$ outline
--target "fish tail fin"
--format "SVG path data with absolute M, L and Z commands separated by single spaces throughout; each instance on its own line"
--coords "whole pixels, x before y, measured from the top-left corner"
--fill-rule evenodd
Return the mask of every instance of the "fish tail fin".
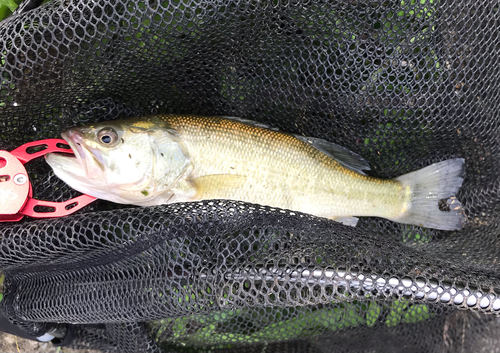
M 462 217 L 463 217 L 461 204 L 454 196 L 462 184 L 464 172 L 464 159 L 457 158 L 447 160 L 433 164 L 420 170 L 403 175 L 397 178 L 404 186 L 409 186 L 412 194 L 412 199 L 406 212 L 396 219 L 392 220 L 402 223 L 418 225 L 423 227 L 447 230 L 455 230 L 463 228 Z M 446 199 L 449 210 L 440 210 L 440 200 Z

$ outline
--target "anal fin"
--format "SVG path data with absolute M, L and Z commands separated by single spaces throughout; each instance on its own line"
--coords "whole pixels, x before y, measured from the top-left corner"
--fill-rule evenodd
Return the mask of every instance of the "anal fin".
M 353 217 L 331 217 L 332 220 L 342 223 L 342 224 L 354 227 L 356 227 L 357 223 L 359 220 L 359 218 Z

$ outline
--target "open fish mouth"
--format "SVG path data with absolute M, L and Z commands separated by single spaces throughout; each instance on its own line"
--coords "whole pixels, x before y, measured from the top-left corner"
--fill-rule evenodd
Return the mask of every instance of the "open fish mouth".
M 77 156 L 66 155 L 58 153 L 50 153 L 45 156 L 46 163 L 48 163 L 57 177 L 74 189 L 86 194 L 96 197 L 99 197 L 98 192 L 105 189 L 105 183 L 98 179 L 91 180 L 87 176 L 86 169 L 81 164 Z
M 75 177 L 82 178 L 86 177 L 85 167 L 84 169 L 76 156 L 66 155 L 61 154 L 57 153 L 50 153 L 45 156 L 47 163 L 51 166 L 54 171 Z
M 103 165 L 92 153 L 85 148 L 79 137 L 64 131 L 62 135 L 63 139 L 67 142 L 73 151 L 75 155 L 56 153 L 50 153 L 45 156 L 45 160 L 53 170 L 55 175 L 71 187 L 81 192 L 95 197 L 99 197 L 99 193 L 106 189 L 105 178 L 102 178 L 103 173 Z
M 81 167 L 85 172 L 85 176 L 90 179 L 100 178 L 104 172 L 104 165 L 102 161 L 102 156 L 99 151 L 88 146 L 84 143 L 84 139 L 82 135 L 72 129 L 65 131 L 60 135 L 68 143 L 74 152 L 74 156 Z
M 75 188 L 76 185 L 87 186 L 91 184 L 95 186 L 96 182 L 104 174 L 104 167 L 102 162 L 84 145 L 83 138 L 79 133 L 70 129 L 61 134 L 62 138 L 67 142 L 73 151 L 75 155 L 56 153 L 50 153 L 45 156 L 46 161 L 51 167 L 57 176 L 71 186 Z

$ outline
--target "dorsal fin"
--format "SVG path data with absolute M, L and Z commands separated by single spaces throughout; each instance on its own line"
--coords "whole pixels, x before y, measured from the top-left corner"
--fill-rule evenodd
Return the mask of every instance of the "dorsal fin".
M 370 167 L 367 161 L 357 154 L 339 145 L 322 139 L 302 136 L 298 135 L 292 135 L 301 140 L 309 144 L 318 150 L 339 162 L 342 166 L 359 173 L 365 175 L 364 170 L 370 170 Z M 279 129 L 270 127 L 268 125 L 251 120 L 236 117 L 222 116 L 224 118 L 240 122 L 244 124 L 275 131 L 279 131 Z
M 370 170 L 370 167 L 367 161 L 357 154 L 341 146 L 331 142 L 322 139 L 316 138 L 306 137 L 298 135 L 293 135 L 298 139 L 309 144 L 318 150 L 329 156 L 334 159 L 338 162 L 343 166 L 354 171 L 364 175 L 366 174 L 362 170 Z
M 253 126 L 270 130 L 275 131 L 279 131 L 279 129 L 271 127 L 268 125 L 262 123 L 247 119 L 245 119 L 237 117 L 226 116 L 222 116 L 222 118 L 223 118 L 236 121 L 247 125 Z

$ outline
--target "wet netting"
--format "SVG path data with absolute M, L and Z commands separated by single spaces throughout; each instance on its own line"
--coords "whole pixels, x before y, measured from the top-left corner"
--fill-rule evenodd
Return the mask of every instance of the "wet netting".
M 457 196 L 462 203 L 468 222 L 461 231 L 439 231 L 373 218 L 361 218 L 356 228 L 308 215 L 238 202 L 216 200 L 145 208 L 119 206 L 101 200 L 66 218 L 0 223 L 0 265 L 5 275 L 1 310 L 10 322 L 36 338 L 53 331 L 63 333 L 53 343 L 105 352 L 500 352 L 500 180 L 499 80 L 500 20 L 497 1 L 403 0 L 373 1 L 187 0 L 53 0 L 27 11 L 19 11 L 0 23 L 0 149 L 9 150 L 29 141 L 58 137 L 62 129 L 79 124 L 157 113 L 228 115 L 255 120 L 287 132 L 326 139 L 360 154 L 371 166 L 370 176 L 393 178 L 446 159 L 465 158 L 465 180 Z M 57 179 L 43 159 L 28 164 L 36 198 L 58 202 L 79 195 Z

